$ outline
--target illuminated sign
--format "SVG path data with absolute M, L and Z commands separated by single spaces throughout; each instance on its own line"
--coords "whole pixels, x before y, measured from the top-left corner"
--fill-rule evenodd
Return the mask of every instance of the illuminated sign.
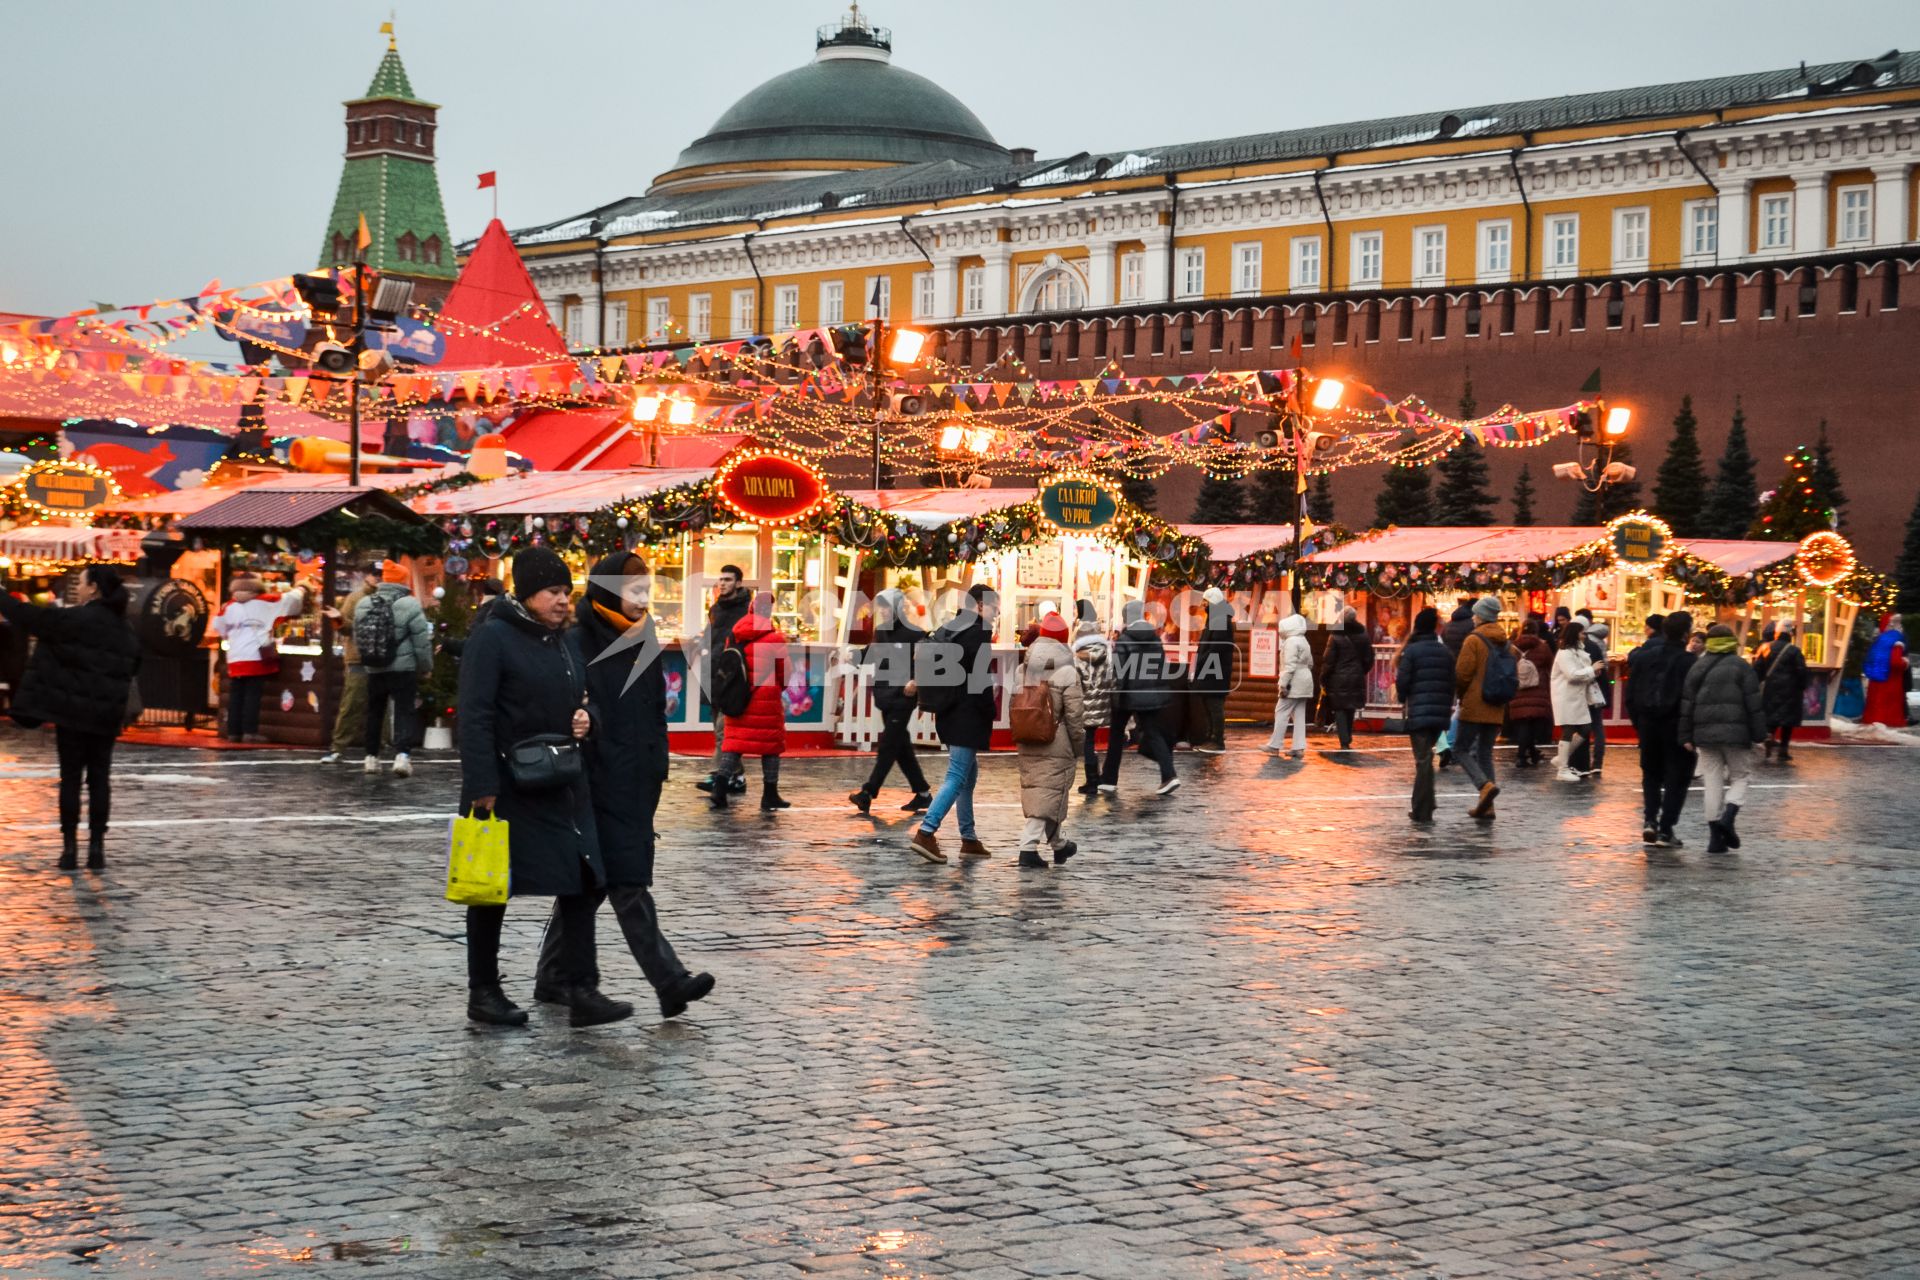
M 1040 511 L 1046 520 L 1063 533 L 1088 533 L 1098 531 L 1114 521 L 1120 510 L 1115 496 L 1090 477 L 1072 474 L 1052 477 L 1042 484 L 1039 495 Z
M 1855 556 L 1849 542 L 1839 534 L 1829 531 L 1818 531 L 1803 538 L 1796 556 L 1796 564 L 1801 580 L 1811 586 L 1826 588 L 1836 586 L 1847 578 L 1856 568 Z
M 1672 554 L 1670 529 L 1663 521 L 1645 513 L 1636 512 L 1616 519 L 1607 527 L 1616 567 L 1633 576 L 1648 576 L 1658 573 Z
M 745 519 L 768 525 L 796 524 L 816 511 L 830 497 L 825 478 L 803 459 L 770 449 L 736 454 L 722 466 L 715 479 L 715 493 L 721 503 Z
M 23 500 L 39 514 L 57 516 L 82 516 L 116 499 L 121 491 L 111 473 L 90 463 L 78 462 L 42 462 L 28 469 L 17 483 Z

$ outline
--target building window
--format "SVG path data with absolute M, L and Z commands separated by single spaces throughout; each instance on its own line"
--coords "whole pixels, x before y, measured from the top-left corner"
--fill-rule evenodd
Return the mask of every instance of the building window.
M 1781 250 L 1790 248 L 1792 241 L 1792 196 L 1783 194 L 1763 197 L 1760 202 L 1760 222 L 1761 226 L 1760 247 L 1766 250 Z
M 420 245 L 420 260 L 435 265 L 440 265 L 442 261 L 442 243 L 437 236 L 431 236 Z
M 923 319 L 933 317 L 935 313 L 936 298 L 935 277 L 931 270 L 914 273 L 913 280 L 914 296 L 913 313 L 915 318 Z
M 1052 312 L 1078 310 L 1085 305 L 1085 295 L 1077 275 L 1069 269 L 1059 268 L 1045 274 L 1040 280 L 1034 294 L 1032 310 L 1036 312 Z
M 1506 280 L 1511 273 L 1512 225 L 1508 220 L 1482 221 L 1478 226 L 1478 274 L 1482 280 Z
M 396 253 L 399 261 L 413 261 L 417 259 L 417 253 L 418 241 L 412 233 L 408 232 L 400 237 L 396 244 Z
M 962 310 L 964 314 L 981 314 L 985 309 L 986 268 L 982 267 L 969 267 L 962 272 Z
M 1295 291 L 1314 291 L 1320 288 L 1321 274 L 1321 243 L 1318 236 L 1293 238 L 1291 242 L 1291 266 L 1290 287 Z
M 350 128 L 350 139 L 352 143 L 357 144 L 362 141 L 363 127 L 361 122 L 355 121 Z
M 628 303 L 623 301 L 606 303 L 605 322 L 605 331 L 600 344 L 605 347 L 617 347 L 626 345 L 628 338 Z
M 659 342 L 668 338 L 671 325 L 671 298 L 648 298 L 647 303 L 647 327 L 646 340 L 650 342 Z
M 1718 205 L 1716 201 L 1698 201 L 1689 203 L 1686 207 L 1686 252 L 1689 257 L 1701 258 L 1715 256 L 1718 251 Z
M 1577 274 L 1579 254 L 1579 215 L 1554 215 L 1547 219 L 1546 225 L 1549 271 L 1556 274 Z
M 577 302 L 565 304 L 564 319 L 565 340 L 569 348 L 576 349 L 585 346 L 584 323 L 585 319 L 583 306 Z
M 1198 248 L 1190 248 L 1179 251 L 1179 280 L 1181 297 L 1202 297 L 1205 290 L 1205 250 Z
M 1383 277 L 1383 235 L 1377 231 L 1353 234 L 1351 245 L 1352 278 L 1351 285 L 1355 287 L 1380 287 Z
M 786 285 L 776 287 L 774 294 L 774 313 L 773 326 L 776 331 L 790 331 L 799 328 L 799 286 Z
M 1120 255 L 1120 302 L 1136 302 L 1144 299 L 1144 283 L 1145 255 L 1141 252 L 1130 252 Z
M 692 294 L 689 299 L 689 336 L 697 341 L 708 341 L 712 335 L 712 296 L 706 293 Z
M 754 288 L 734 289 L 731 295 L 730 337 L 753 336 L 757 325 L 757 293 Z
M 566 308 L 564 304 L 559 302 L 548 303 L 548 313 L 551 324 L 556 331 L 564 334 L 566 326 Z
M 1838 243 L 1867 243 L 1871 238 L 1872 208 L 1872 187 L 1861 185 L 1842 188 L 1840 194 L 1840 208 L 1838 234 Z
M 864 301 L 865 319 L 886 321 L 890 319 L 891 303 L 891 280 L 889 276 L 868 276 L 865 282 Z
M 1444 284 L 1446 279 L 1446 230 L 1442 228 L 1421 228 L 1414 231 L 1415 261 L 1414 285 Z
M 1242 243 L 1234 245 L 1234 291 L 1238 294 L 1259 294 L 1262 288 L 1262 246 L 1258 243 Z
M 1615 215 L 1614 234 L 1614 268 L 1647 266 L 1649 255 L 1649 211 L 1644 208 L 1618 210 Z
M 838 325 L 845 321 L 844 290 L 844 283 L 840 281 L 823 282 L 820 288 L 819 325 Z

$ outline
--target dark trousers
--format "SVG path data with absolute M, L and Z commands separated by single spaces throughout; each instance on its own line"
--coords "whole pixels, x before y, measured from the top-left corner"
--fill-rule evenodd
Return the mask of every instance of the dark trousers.
M 1543 743 L 1552 740 L 1552 727 L 1550 719 L 1539 717 L 1526 717 L 1511 721 L 1512 733 L 1517 749 L 1517 760 L 1521 763 L 1538 763 L 1543 757 L 1540 748 Z
M 367 672 L 367 707 L 364 745 L 368 755 L 377 756 L 388 706 L 391 700 L 393 714 L 392 741 L 396 754 L 410 753 L 415 744 L 417 728 L 416 711 L 418 672 L 410 671 Z
M 1158 710 L 1137 710 L 1120 705 L 1115 705 L 1109 743 L 1102 773 L 1102 784 L 1117 785 L 1120 759 L 1125 749 L 1125 725 L 1130 717 L 1139 733 L 1139 751 L 1159 767 L 1161 783 L 1170 781 L 1175 775 L 1171 748 L 1160 723 Z
M 1645 824 L 1661 829 L 1671 829 L 1679 818 L 1694 771 L 1695 756 L 1679 743 L 1677 719 L 1646 720 L 1640 727 L 1640 760 L 1643 789 Z
M 259 731 L 261 701 L 266 677 L 262 676 L 239 676 L 230 678 L 228 694 L 227 739 L 237 741 L 248 735 L 257 735 Z
M 1451 740 L 1455 761 L 1459 763 L 1471 783 L 1477 788 L 1494 781 L 1493 747 L 1500 731 L 1500 724 L 1460 720 Z
M 598 899 L 593 892 L 555 897 L 555 916 L 559 923 L 559 969 L 567 975 L 585 975 L 588 979 L 596 971 L 593 918 Z M 506 904 L 467 907 L 468 971 L 470 988 L 500 985 L 501 980 L 498 961 Z
M 1409 736 L 1415 762 L 1415 774 L 1410 815 L 1417 821 L 1431 821 L 1436 807 L 1435 750 L 1442 729 L 1410 729 Z
M 1339 744 L 1341 750 L 1350 749 L 1356 712 L 1350 709 L 1334 708 L 1331 712 Z
M 115 736 L 89 733 L 56 725 L 56 746 L 60 771 L 59 788 L 59 816 L 62 833 L 73 834 L 78 828 L 83 777 L 87 787 L 89 828 L 93 833 L 104 835 L 108 828 L 111 802 L 110 773 Z
M 871 772 L 862 789 L 870 797 L 877 796 L 892 768 L 897 764 L 904 779 L 916 795 L 929 794 L 930 786 L 918 762 L 908 726 L 914 709 L 882 710 L 882 731 L 876 745 L 876 758 Z
M 1091 790 L 1098 786 L 1102 775 L 1102 763 L 1101 754 L 1096 742 L 1098 727 L 1091 726 L 1085 729 L 1083 747 L 1084 764 L 1086 779 L 1086 789 Z
M 657 908 L 648 887 L 625 885 L 588 894 L 596 911 L 601 901 L 610 901 L 628 946 L 648 982 L 658 991 L 669 989 L 689 973 L 660 929 Z M 566 932 L 557 903 L 542 945 L 537 978 L 538 986 L 567 985 L 569 981 L 566 957 Z M 585 976 L 574 981 L 598 987 L 600 979 L 596 957 L 589 952 Z
M 1596 707 L 1592 709 L 1589 729 L 1570 756 L 1570 767 L 1580 772 L 1597 771 L 1603 769 L 1606 744 L 1604 722 L 1606 707 Z
M 1796 726 L 1788 725 L 1780 725 L 1776 730 L 1780 758 L 1784 759 L 1788 757 L 1790 742 Z
M 1205 743 L 1217 749 L 1224 750 L 1225 712 L 1226 694 L 1205 693 L 1198 696 L 1205 722 Z

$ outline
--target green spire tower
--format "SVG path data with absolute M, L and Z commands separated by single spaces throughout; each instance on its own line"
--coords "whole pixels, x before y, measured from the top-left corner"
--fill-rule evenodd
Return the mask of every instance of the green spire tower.
M 369 266 L 383 273 L 416 280 L 415 302 L 438 303 L 459 271 L 437 180 L 434 149 L 438 105 L 416 98 L 388 24 L 389 44 L 365 95 L 346 102 L 346 148 L 342 175 L 320 255 L 320 266 L 333 266 L 353 263 L 360 217 L 364 215 L 371 239 L 364 256 Z

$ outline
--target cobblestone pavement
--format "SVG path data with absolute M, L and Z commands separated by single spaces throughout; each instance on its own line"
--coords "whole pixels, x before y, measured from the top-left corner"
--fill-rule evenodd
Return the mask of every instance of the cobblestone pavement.
M 1180 757 L 1190 785 L 1161 801 L 1131 760 L 1119 799 L 1074 806 L 1082 854 L 1063 871 L 1017 872 L 1012 761 L 984 766 L 982 822 L 992 861 L 929 867 L 908 856 L 897 791 L 866 821 L 843 804 L 862 763 L 832 758 L 791 763 L 791 813 L 706 812 L 682 762 L 663 813 L 661 908 L 682 954 L 720 979 L 713 998 L 665 1024 L 603 915 L 607 989 L 644 1003 L 632 1022 L 576 1033 L 544 1006 L 524 1031 L 475 1031 L 463 1021 L 461 914 L 438 897 L 454 766 L 430 759 L 410 781 L 330 769 L 307 758 L 122 748 L 112 866 L 101 876 L 55 874 L 51 749 L 40 735 L 0 734 L 0 1273 L 290 1276 L 329 1266 L 411 1276 L 1026 1277 L 1920 1277 L 1919 759 L 1899 749 L 1806 747 L 1795 769 L 1767 768 L 1745 814 L 1745 851 L 1709 859 L 1696 796 L 1677 852 L 1642 852 L 1630 751 L 1600 785 L 1559 785 L 1543 770 L 1511 775 L 1497 824 L 1477 829 L 1458 773 L 1443 774 L 1443 818 L 1429 835 L 1408 832 L 1403 751 L 1267 761 L 1244 733 L 1226 758 Z M 511 909 L 504 962 L 526 1001 L 541 912 L 533 900 Z

